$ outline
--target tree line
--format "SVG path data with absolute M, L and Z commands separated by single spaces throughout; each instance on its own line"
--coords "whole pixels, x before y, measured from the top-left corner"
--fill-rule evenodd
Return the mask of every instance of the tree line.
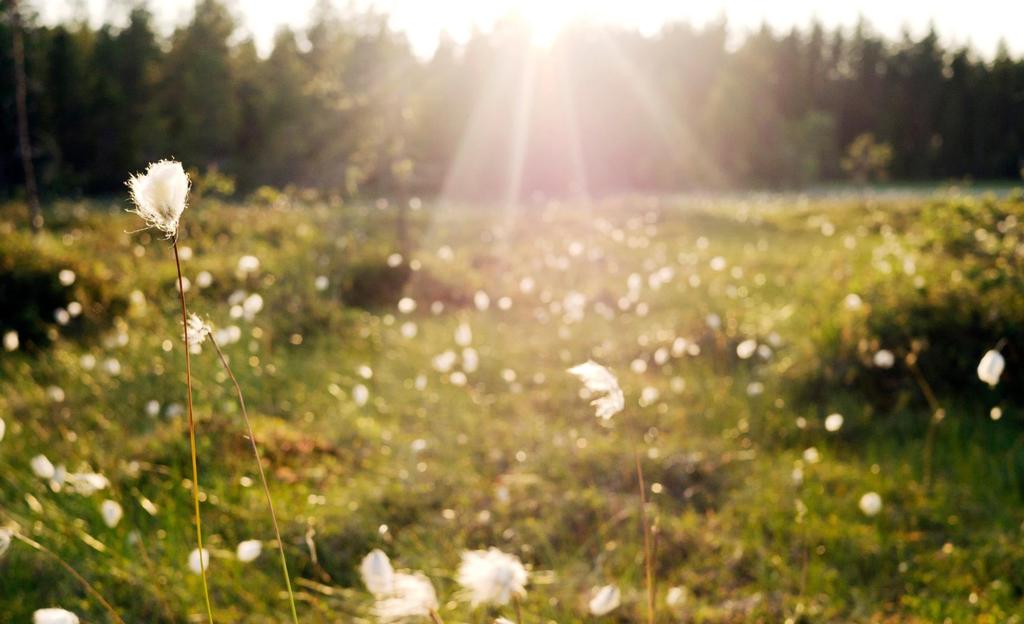
M 730 47 L 724 20 L 701 26 L 672 22 L 651 36 L 611 26 L 570 26 L 548 49 L 532 46 L 527 28 L 511 18 L 459 45 L 444 37 L 430 59 L 417 58 L 403 34 L 388 28 L 386 15 L 338 10 L 321 0 L 303 33 L 280 29 L 268 56 L 260 56 L 252 39 L 238 39 L 238 22 L 220 0 L 199 0 L 193 17 L 166 37 L 159 36 L 144 3 L 134 7 L 125 25 L 93 28 L 83 22 L 46 26 L 30 15 L 22 15 L 31 153 L 42 191 L 50 195 L 107 193 L 121 189 L 127 173 L 169 154 L 200 170 L 214 170 L 231 178 L 243 192 L 263 185 L 313 187 L 350 194 L 444 194 L 489 198 L 705 188 L 781 188 L 841 180 L 1020 179 L 1024 165 L 1024 61 L 1001 48 L 993 59 L 984 59 L 967 47 L 946 48 L 935 32 L 892 40 L 879 36 L 864 20 L 851 29 L 827 29 L 817 23 L 779 33 L 765 26 Z M 18 147 L 11 19 L 0 22 L 0 193 L 17 194 L 25 182 Z

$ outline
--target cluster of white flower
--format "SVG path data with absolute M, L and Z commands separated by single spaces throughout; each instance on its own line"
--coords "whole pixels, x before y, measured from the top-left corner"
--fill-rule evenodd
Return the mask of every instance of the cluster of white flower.
M 438 609 L 438 601 L 433 585 L 426 576 L 418 572 L 406 572 L 394 570 L 388 557 L 383 551 L 376 549 L 365 556 L 360 565 L 360 571 L 365 586 L 375 599 L 374 613 L 381 622 L 396 622 L 415 617 L 427 617 Z

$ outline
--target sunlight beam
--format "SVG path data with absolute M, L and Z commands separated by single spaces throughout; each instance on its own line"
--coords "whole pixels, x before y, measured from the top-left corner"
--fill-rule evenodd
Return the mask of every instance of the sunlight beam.
M 524 60 L 517 90 L 515 116 L 512 128 L 512 143 L 509 156 L 504 197 L 504 206 L 507 212 L 518 203 L 520 197 L 526 151 L 528 144 L 530 128 L 530 119 L 533 103 L 533 95 L 535 82 L 536 54 L 535 48 L 530 47 Z

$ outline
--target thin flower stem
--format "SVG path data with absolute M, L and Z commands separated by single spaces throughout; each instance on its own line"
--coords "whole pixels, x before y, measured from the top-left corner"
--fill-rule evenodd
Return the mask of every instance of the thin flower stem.
M 934 446 L 938 425 L 944 417 L 944 411 L 930 385 L 917 365 L 917 357 L 915 353 L 910 353 L 906 359 L 907 365 L 932 411 L 928 429 L 926 435 L 925 446 L 923 455 L 924 485 L 926 493 L 930 490 L 932 479 L 932 470 Z
M 108 611 L 114 620 L 120 624 L 126 624 L 123 619 L 109 602 L 96 590 L 94 586 L 62 558 L 53 551 L 32 539 L 25 536 L 14 530 L 12 536 L 33 548 L 51 557 L 55 560 L 72 576 Z
M 203 558 L 204 551 L 202 535 L 199 493 L 199 483 L 196 438 L 192 396 L 190 352 L 188 337 L 188 322 L 182 274 L 176 236 L 172 243 L 177 271 L 179 293 L 180 297 L 184 337 L 183 341 L 185 354 L 189 437 L 193 483 L 192 487 L 197 540 L 199 551 L 200 567 L 206 608 L 210 623 L 214 624 L 214 619 L 208 586 L 206 568 Z
M 222 350 L 212 334 L 208 337 L 216 350 L 220 361 L 235 388 L 240 407 L 247 430 L 270 513 L 280 556 L 282 570 L 286 583 L 293 621 L 298 624 L 297 608 L 291 583 L 281 534 L 270 490 L 263 466 L 261 457 L 246 407 L 242 390 Z
M 647 618 L 648 624 L 653 624 L 655 620 L 655 597 L 653 567 L 651 548 L 650 527 L 646 503 L 645 483 L 639 450 L 635 449 L 635 460 L 640 499 L 643 542 L 645 565 L 645 573 L 647 600 Z
M 440 615 L 436 609 L 429 609 L 429 618 L 433 624 L 444 624 L 444 622 Z
M 517 595 L 513 594 L 513 603 L 516 619 L 516 624 L 522 624 L 522 619 L 520 601 Z

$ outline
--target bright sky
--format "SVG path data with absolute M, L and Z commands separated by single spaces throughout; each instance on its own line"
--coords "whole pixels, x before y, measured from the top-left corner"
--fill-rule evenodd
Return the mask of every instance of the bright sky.
M 958 44 L 969 42 L 984 55 L 993 56 L 1001 37 L 1015 55 L 1024 54 L 1024 1 L 1004 0 L 789 0 L 704 0 L 696 3 L 683 0 L 331 0 L 339 6 L 372 6 L 390 15 L 393 27 L 406 32 L 416 51 L 424 57 L 432 53 L 442 29 L 459 41 L 464 40 L 475 26 L 485 30 L 499 17 L 516 11 L 533 24 L 539 40 L 549 39 L 568 20 L 583 18 L 634 27 L 646 32 L 656 31 L 666 20 L 684 19 L 699 25 L 725 14 L 734 35 L 758 28 L 763 21 L 780 28 L 806 24 L 815 17 L 827 26 L 852 25 L 863 14 L 878 31 L 895 38 L 905 28 L 915 35 L 925 32 L 932 21 L 945 41 Z M 300 29 L 306 25 L 309 13 L 316 0 L 227 0 L 245 30 L 253 34 L 262 52 L 266 52 L 279 25 Z M 129 3 L 122 0 L 28 0 L 45 22 L 52 23 L 71 16 L 87 13 L 95 23 L 105 19 L 119 23 Z M 166 32 L 189 17 L 195 0 L 149 0 L 161 28 Z

